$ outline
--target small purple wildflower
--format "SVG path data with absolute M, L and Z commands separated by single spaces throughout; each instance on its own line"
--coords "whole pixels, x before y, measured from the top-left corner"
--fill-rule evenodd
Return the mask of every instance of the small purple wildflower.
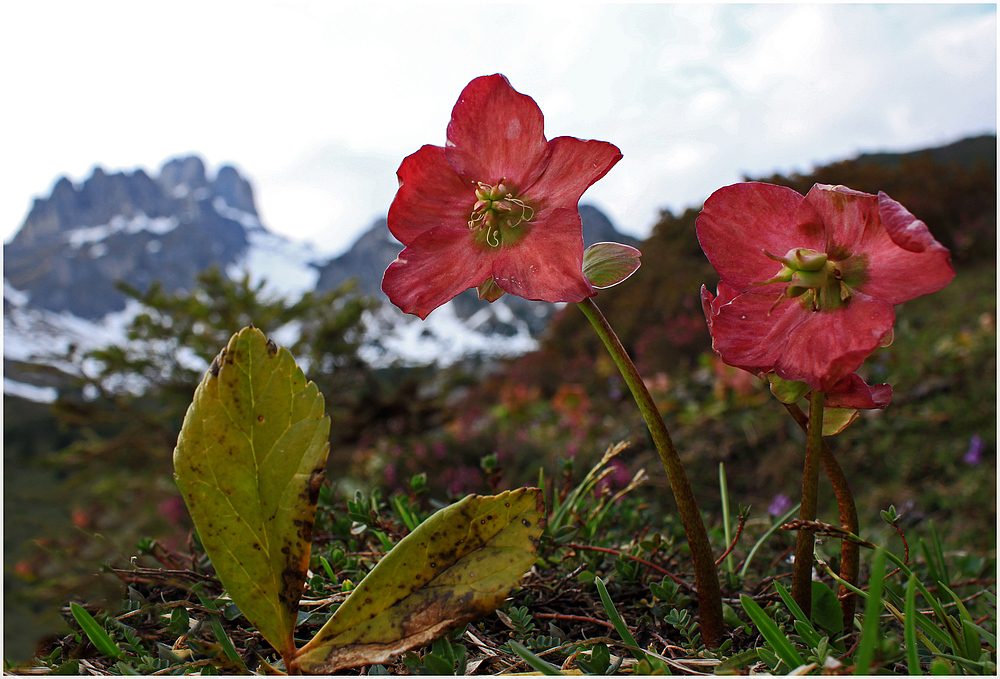
M 964 463 L 970 466 L 977 466 L 982 460 L 982 454 L 984 447 L 984 442 L 981 436 L 975 433 L 970 440 L 969 448 L 962 458 Z
M 768 514 L 777 518 L 787 512 L 792 506 L 792 502 L 790 498 L 783 493 L 779 493 L 774 496 L 768 508 Z

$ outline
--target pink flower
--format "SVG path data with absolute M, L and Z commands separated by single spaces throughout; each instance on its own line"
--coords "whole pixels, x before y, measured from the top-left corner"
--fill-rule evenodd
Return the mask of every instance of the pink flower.
M 699 242 L 721 279 L 714 297 L 703 285 L 702 301 L 716 353 L 728 364 L 762 375 L 772 371 L 784 380 L 805 382 L 812 388 L 827 392 L 856 370 L 874 349 L 891 341 L 895 305 L 941 289 L 954 277 L 949 251 L 933 239 L 925 224 L 884 193 L 875 196 L 839 186 L 815 185 L 805 197 L 786 187 L 750 182 L 719 189 L 707 201 L 696 223 Z
M 388 213 L 388 229 L 406 247 L 384 273 L 382 289 L 401 310 L 423 317 L 468 288 L 478 287 L 480 298 L 494 301 L 506 292 L 529 299 L 556 302 L 578 302 L 596 293 L 583 273 L 582 226 L 577 204 L 584 191 L 608 172 L 622 156 L 618 148 L 607 142 L 560 137 L 547 141 L 543 133 L 543 115 L 534 100 L 514 90 L 503 75 L 477 77 L 466 86 L 452 112 L 445 147 L 426 145 L 403 160 L 397 174 L 401 184 Z

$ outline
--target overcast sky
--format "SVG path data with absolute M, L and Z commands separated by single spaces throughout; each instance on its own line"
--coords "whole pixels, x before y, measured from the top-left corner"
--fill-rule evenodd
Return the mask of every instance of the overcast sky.
M 476 76 L 500 72 L 543 108 L 548 138 L 565 135 L 609 141 L 621 147 L 625 159 L 583 196 L 606 211 L 621 229 L 642 237 L 664 206 L 675 210 L 699 204 L 715 189 L 749 175 L 798 170 L 865 151 L 911 150 L 997 130 L 996 5 L 916 4 L 698 5 L 545 3 L 492 5 L 355 2 L 99 2 L 47 2 L 40 0 L 6 7 L 0 29 L 0 77 L 5 125 L 0 163 L 0 221 L 5 241 L 19 228 L 35 196 L 46 195 L 61 174 L 82 182 L 97 164 L 109 171 L 144 169 L 155 173 L 167 159 L 192 152 L 203 156 L 212 175 L 222 163 L 232 163 L 253 182 L 262 219 L 274 231 L 314 242 L 323 252 L 339 252 L 388 208 L 397 186 L 395 171 L 402 158 L 426 143 L 443 145 L 451 109 L 465 84 Z

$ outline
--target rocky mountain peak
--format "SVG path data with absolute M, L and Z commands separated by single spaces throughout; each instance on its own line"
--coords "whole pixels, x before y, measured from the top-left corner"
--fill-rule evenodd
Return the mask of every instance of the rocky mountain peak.
M 237 170 L 231 165 L 224 165 L 219 170 L 215 178 L 211 183 L 211 187 L 214 193 L 224 199 L 229 207 L 254 216 L 258 214 L 251 185 L 248 180 L 241 176 Z
M 403 248 L 388 230 L 385 217 L 376 220 L 344 254 L 321 263 L 313 249 L 268 231 L 259 222 L 252 185 L 233 165 L 220 166 L 214 176 L 199 156 L 171 158 L 154 174 L 138 169 L 126 172 L 109 172 L 97 166 L 86 180 L 76 184 L 64 176 L 55 183 L 49 196 L 36 199 L 18 234 L 4 246 L 5 276 L 5 334 L 26 350 L 37 343 L 32 337 L 66 332 L 45 331 L 44 327 L 88 328 L 99 326 L 125 308 L 127 298 L 115 286 L 120 280 L 141 291 L 158 280 L 166 293 L 189 288 L 201 271 L 213 265 L 232 277 L 247 272 L 292 296 L 308 290 L 326 291 L 354 278 L 359 292 L 386 302 L 371 319 L 370 360 L 447 361 L 478 353 L 493 355 L 500 349 L 494 339 L 503 336 L 502 350 L 518 352 L 530 349 L 557 307 L 507 296 L 493 304 L 480 301 L 474 290 L 467 291 L 423 322 L 401 312 L 386 301 L 381 289 L 382 274 Z M 601 241 L 635 242 L 617 231 L 607 217 L 594 206 L 580 207 L 585 244 Z M 78 330 L 68 332 L 77 342 Z
M 247 250 L 247 230 L 261 229 L 251 185 L 233 166 L 222 166 L 213 180 L 208 178 L 203 160 L 195 155 L 166 161 L 155 180 L 143 170 L 109 173 L 99 166 L 78 186 L 64 176 L 56 182 L 49 197 L 37 198 L 16 236 L 4 246 L 5 279 L 15 289 L 27 295 L 31 307 L 57 312 L 66 311 L 84 318 L 98 318 L 125 307 L 125 296 L 114 287 L 119 279 L 143 291 L 154 280 L 160 280 L 167 292 L 188 287 L 199 272 L 212 265 L 225 269 Z
M 185 196 L 191 192 L 204 187 L 208 184 L 205 167 L 202 159 L 196 156 L 171 159 L 162 166 L 157 181 L 168 196 L 179 198 Z

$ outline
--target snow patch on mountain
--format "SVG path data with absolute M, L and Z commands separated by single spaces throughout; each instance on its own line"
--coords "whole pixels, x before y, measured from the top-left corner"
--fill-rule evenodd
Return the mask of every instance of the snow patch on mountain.
M 238 222 L 247 230 L 251 231 L 264 228 L 257 215 L 229 206 L 226 200 L 221 197 L 215 197 L 212 203 L 214 209 L 220 215 Z
M 366 316 L 365 323 L 368 328 L 364 344 L 359 351 L 360 357 L 374 367 L 383 367 L 397 361 L 412 365 L 440 364 L 449 365 L 471 356 L 507 357 L 520 355 L 538 349 L 539 342 L 532 336 L 527 324 L 519 320 L 502 299 L 464 321 L 455 312 L 454 303 L 449 302 L 433 312 L 424 320 L 404 314 L 394 307 L 386 304 Z M 513 334 L 499 336 L 484 326 L 495 318 L 513 325 L 516 330 Z
M 97 376 L 101 368 L 100 362 L 89 358 L 80 362 L 68 361 L 71 344 L 77 349 L 77 355 L 114 344 L 127 351 L 134 350 L 172 355 L 180 364 L 197 371 L 207 370 L 208 364 L 188 347 L 174 347 L 167 339 L 152 343 L 144 341 L 131 341 L 127 339 L 128 326 L 143 307 L 137 300 L 129 300 L 124 311 L 109 314 L 97 321 L 82 319 L 70 313 L 28 308 L 24 294 L 5 284 L 5 307 L 3 337 L 3 359 L 50 366 L 71 375 Z M 55 401 L 57 389 L 19 382 L 4 376 L 4 393 L 43 403 Z M 141 394 L 149 387 L 149 380 L 138 375 L 116 375 L 104 380 L 102 387 L 109 392 Z M 98 394 L 85 391 L 84 398 L 94 398 Z
M 72 344 L 83 350 L 95 349 L 114 343 L 124 342 L 128 325 L 142 307 L 136 300 L 130 300 L 122 311 L 109 314 L 97 321 L 86 320 L 67 312 L 54 312 L 42 309 L 28 308 L 25 293 L 12 289 L 5 281 L 4 292 L 3 357 L 7 359 L 45 364 L 69 371 L 73 366 L 62 359 Z
M 15 381 L 4 376 L 3 383 L 3 392 L 23 399 L 40 403 L 51 403 L 55 402 L 58 396 L 58 390 L 53 387 L 43 387 Z
M 28 303 L 29 299 L 29 295 L 22 291 L 15 289 L 5 277 L 3 280 L 3 294 L 5 302 L 17 306 L 22 306 Z
M 230 278 L 239 279 L 247 271 L 250 275 L 251 284 L 265 283 L 264 292 L 269 295 L 293 299 L 297 299 L 307 292 L 314 290 L 319 277 L 319 270 L 313 263 L 321 257 L 310 244 L 294 242 L 282 236 L 259 228 L 246 232 L 249 245 L 245 253 L 238 261 L 227 268 L 226 273 Z
M 111 235 L 122 232 L 132 234 L 146 231 L 155 235 L 164 235 L 175 229 L 180 221 L 175 217 L 150 218 L 142 212 L 130 218 L 119 215 L 113 217 L 108 224 L 90 227 L 84 227 L 76 228 L 67 232 L 66 237 L 68 243 L 77 250 L 88 244 L 99 243 Z

